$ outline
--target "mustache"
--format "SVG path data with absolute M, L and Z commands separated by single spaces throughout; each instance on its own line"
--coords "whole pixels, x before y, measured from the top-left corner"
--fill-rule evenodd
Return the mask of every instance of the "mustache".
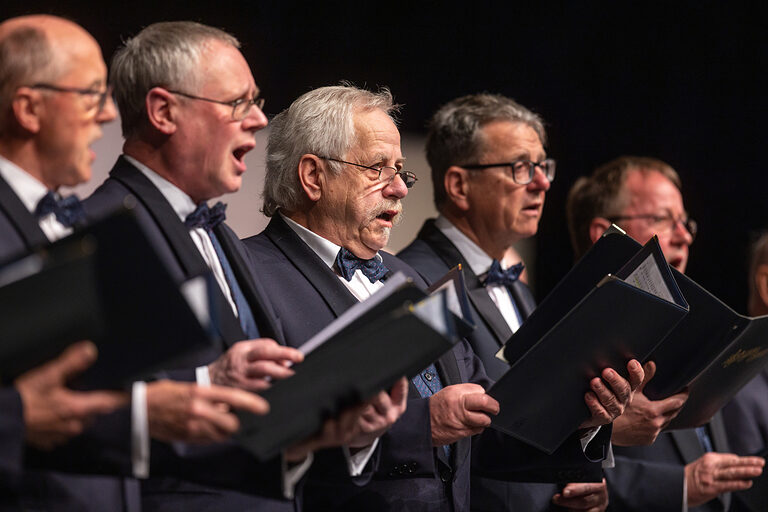
M 385 200 L 380 203 L 370 212 L 369 221 L 372 221 L 382 214 L 388 211 L 396 211 L 397 213 L 392 219 L 393 226 L 399 224 L 404 218 L 402 203 L 398 200 L 393 200 Z

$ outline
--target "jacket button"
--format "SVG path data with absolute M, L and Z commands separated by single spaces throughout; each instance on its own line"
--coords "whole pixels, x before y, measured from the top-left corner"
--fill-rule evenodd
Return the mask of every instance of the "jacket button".
M 451 475 L 452 477 L 451 470 L 449 469 L 442 469 L 440 472 L 440 480 L 444 483 L 449 483 L 451 480 Z

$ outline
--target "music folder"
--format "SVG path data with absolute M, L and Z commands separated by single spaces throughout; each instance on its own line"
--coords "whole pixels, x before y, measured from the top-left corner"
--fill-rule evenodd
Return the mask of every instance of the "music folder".
M 606 267 L 605 262 L 613 259 L 612 244 L 603 242 L 616 235 L 611 234 L 598 241 L 564 278 L 506 343 L 503 352 L 511 367 L 488 392 L 500 402 L 500 413 L 491 419 L 493 427 L 551 454 L 591 415 L 583 399 L 589 388 L 589 381 L 600 374 L 604 368 L 611 367 L 627 379 L 626 363 L 631 359 L 643 360 L 678 322 L 687 314 L 688 306 L 673 278 L 655 237 L 644 247 L 624 259 L 621 267 Z
M 215 284 L 209 275 L 202 275 L 178 286 L 173 280 L 131 212 L 126 210 L 109 217 L 47 247 L 0 268 L 0 309 L 3 319 L 0 325 L 0 381 L 7 383 L 26 371 L 54 357 L 73 342 L 90 339 L 98 346 L 98 361 L 72 382 L 73 386 L 84 389 L 118 389 L 171 363 L 178 357 L 210 346 L 216 336 L 211 317 L 208 286 Z
M 262 461 L 276 455 L 283 448 L 308 437 L 318 431 L 326 419 L 336 416 L 345 408 L 364 401 L 382 390 L 387 390 L 402 376 L 412 377 L 449 350 L 458 339 L 454 315 L 448 308 L 445 290 L 428 295 L 399 272 L 386 281 L 384 287 L 368 299 L 354 306 L 298 349 L 306 354 L 304 361 L 294 367 L 296 373 L 287 379 L 276 381 L 262 395 L 270 404 L 270 412 L 263 417 L 237 410 L 242 426 L 235 438 Z

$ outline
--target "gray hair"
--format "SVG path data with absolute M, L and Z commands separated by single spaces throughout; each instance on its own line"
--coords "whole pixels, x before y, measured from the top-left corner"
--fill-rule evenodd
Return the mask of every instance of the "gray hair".
M 600 166 L 588 177 L 579 177 L 569 192 L 566 205 L 567 221 L 573 248 L 577 259 L 581 257 L 591 247 L 592 243 L 589 233 L 589 227 L 593 219 L 600 217 L 608 218 L 620 214 L 629 199 L 623 192 L 623 186 L 630 171 L 637 170 L 645 174 L 652 172 L 659 172 L 668 179 L 680 190 L 682 186 L 678 173 L 668 164 L 658 159 L 648 157 L 622 156 Z
M 13 30 L 0 40 L 0 135 L 6 135 L 11 126 L 12 112 L 12 104 L 16 91 L 20 87 L 36 83 L 55 80 L 62 73 L 61 64 L 55 57 L 54 50 L 47 36 L 43 31 L 31 26 L 22 26 Z
M 487 124 L 494 121 L 507 121 L 515 123 L 523 123 L 531 127 L 538 135 L 542 145 L 546 145 L 546 134 L 541 117 L 513 100 L 500 95 L 484 93 L 464 96 L 453 100 L 444 105 L 437 111 L 429 122 L 426 146 L 427 159 L 431 168 L 435 205 L 439 210 L 447 198 L 444 186 L 444 180 L 447 169 L 452 166 L 473 163 L 481 156 L 485 148 L 482 128 Z
M 394 114 L 398 109 L 388 88 L 382 88 L 376 93 L 344 83 L 339 86 L 322 87 L 306 93 L 293 102 L 290 107 L 279 114 L 270 122 L 270 133 L 267 146 L 266 169 L 262 212 L 271 217 L 281 208 L 294 211 L 300 207 L 303 198 L 297 172 L 299 161 L 304 154 L 312 154 L 320 156 L 343 159 L 358 141 L 355 125 L 355 114 L 378 109 L 383 111 L 394 121 Z M 336 174 L 341 173 L 342 165 L 328 160 L 330 171 Z
M 137 134 L 145 124 L 147 116 L 145 100 L 150 89 L 157 86 L 197 90 L 203 77 L 198 73 L 200 59 L 210 42 L 216 40 L 240 49 L 240 44 L 236 38 L 222 30 L 190 21 L 157 22 L 146 27 L 134 37 L 127 40 L 115 54 L 112 60 L 110 80 L 114 87 L 115 99 L 120 112 L 123 136 L 127 138 Z

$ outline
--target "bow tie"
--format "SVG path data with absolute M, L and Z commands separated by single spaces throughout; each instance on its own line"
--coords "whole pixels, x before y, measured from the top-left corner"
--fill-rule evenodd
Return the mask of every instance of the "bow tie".
M 203 228 L 207 231 L 211 231 L 219 224 L 225 220 L 226 216 L 225 211 L 227 206 L 221 202 L 217 202 L 212 209 L 206 203 L 202 203 L 191 213 L 187 216 L 184 222 L 185 226 L 190 229 L 197 228 Z
M 493 285 L 510 285 L 518 280 L 524 268 L 523 263 L 518 263 L 505 270 L 502 269 L 499 261 L 494 259 L 486 276 L 482 283 L 484 286 Z
M 348 281 L 351 281 L 352 277 L 358 268 L 364 274 L 372 284 L 383 278 L 388 272 L 387 267 L 380 261 L 376 258 L 366 260 L 359 258 L 345 248 L 341 248 L 337 256 L 335 263 L 339 270 L 342 277 Z
M 53 192 L 49 191 L 41 198 L 36 207 L 35 214 L 39 219 L 53 212 L 57 220 L 66 227 L 70 227 L 85 220 L 85 214 L 81 202 L 76 196 L 72 195 L 65 198 L 58 198 Z

